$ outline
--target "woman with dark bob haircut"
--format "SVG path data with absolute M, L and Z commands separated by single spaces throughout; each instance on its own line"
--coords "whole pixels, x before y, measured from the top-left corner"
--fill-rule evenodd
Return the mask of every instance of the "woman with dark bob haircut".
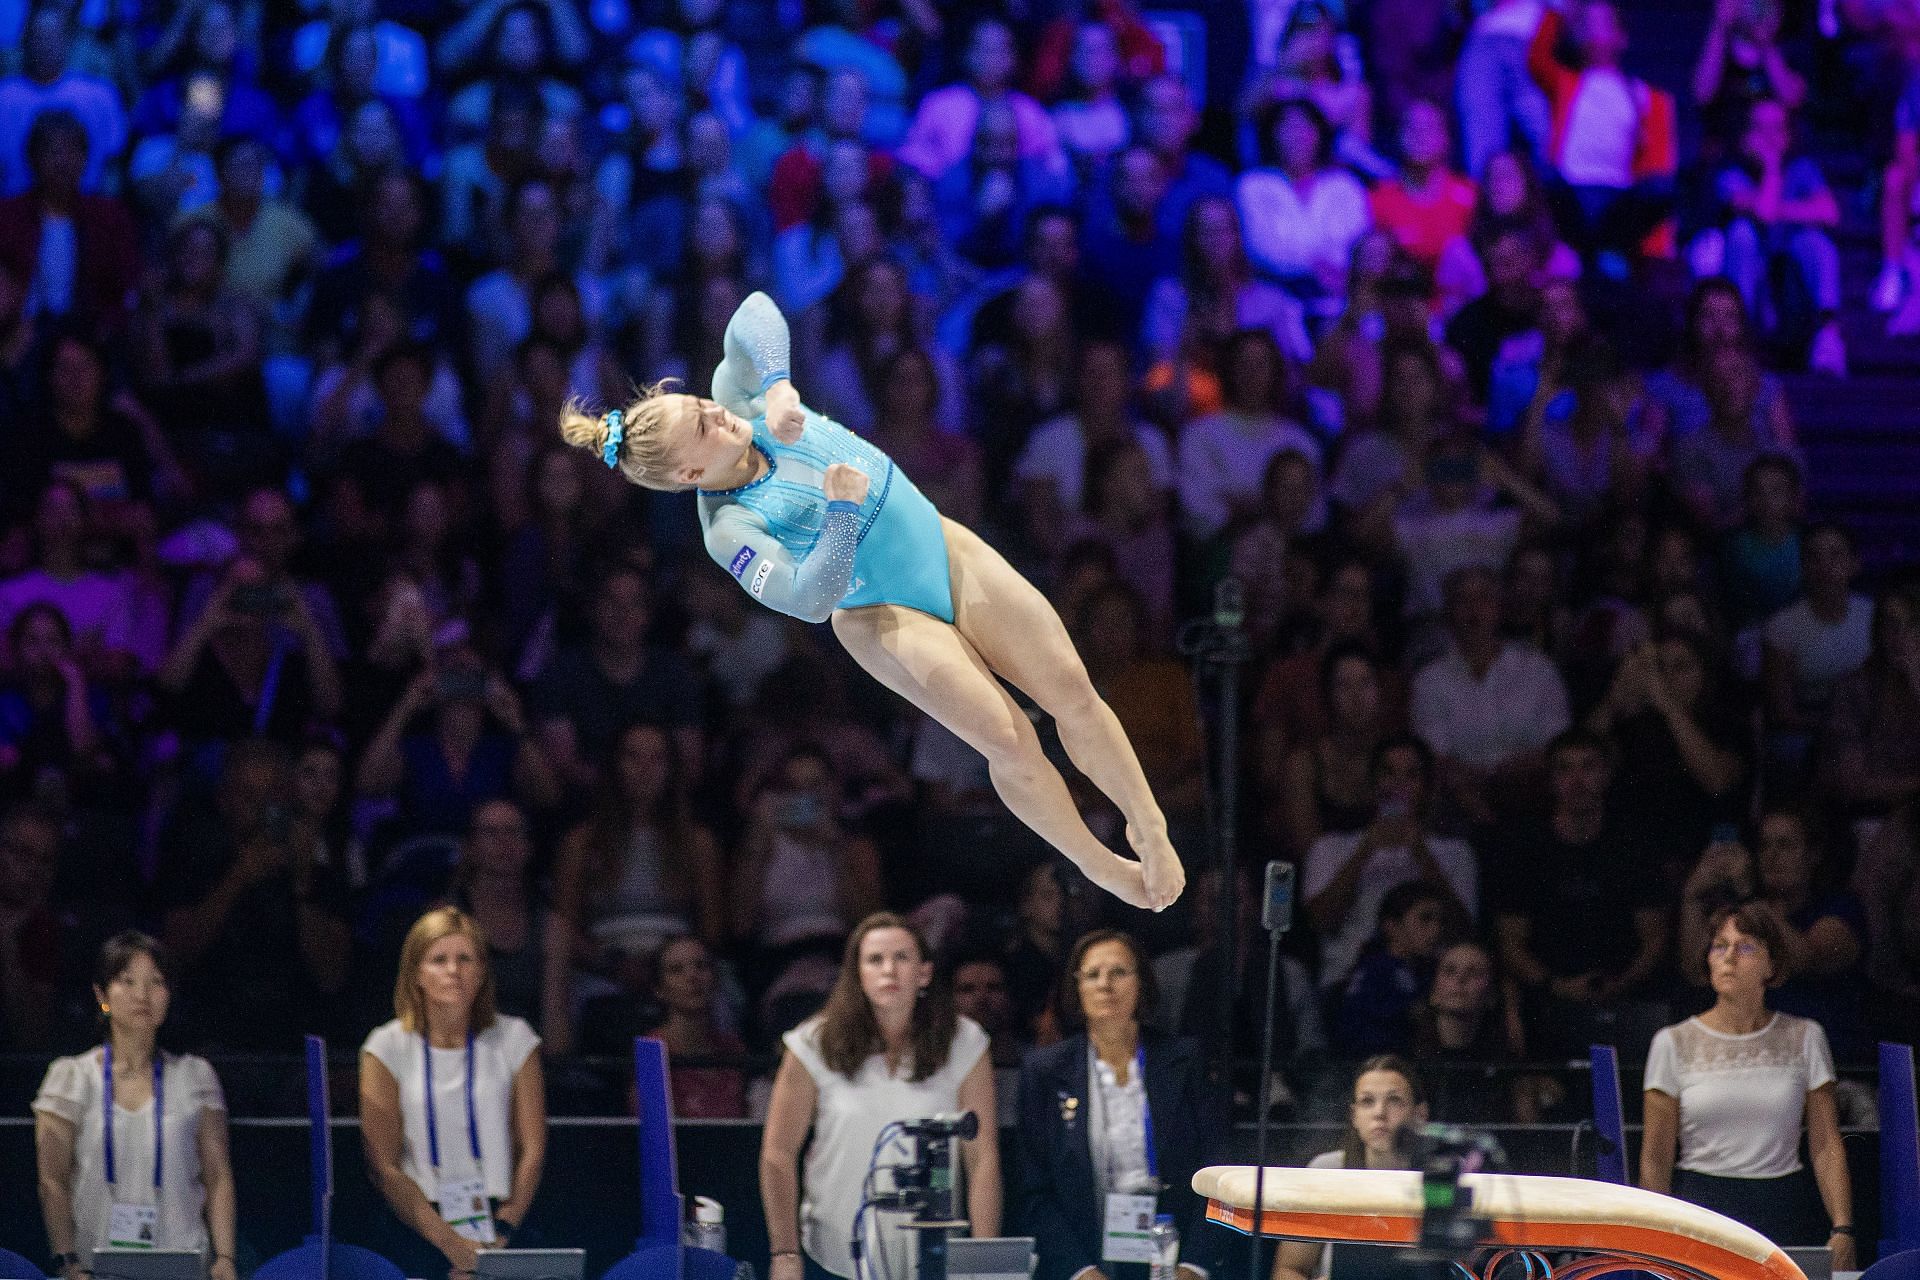
M 217 1076 L 205 1059 L 162 1052 L 156 1040 L 170 1009 L 170 957 L 157 940 L 130 930 L 108 939 L 101 952 L 94 989 L 104 1030 L 102 1046 L 52 1063 L 33 1104 L 39 1190 L 55 1275 L 71 1280 L 91 1273 L 93 1250 L 113 1246 L 198 1251 L 210 1280 L 235 1280 L 235 1187 L 230 1164 L 226 1104 Z
M 1019 1081 L 1020 1154 L 1027 1223 L 1037 1239 L 1038 1280 L 1070 1280 L 1088 1268 L 1114 1280 L 1146 1273 L 1146 1266 L 1103 1232 L 1111 1197 L 1140 1197 L 1132 1203 L 1173 1215 L 1182 1243 L 1182 1275 L 1187 1280 L 1215 1260 L 1218 1233 L 1204 1228 L 1204 1204 L 1189 1187 L 1218 1118 L 1196 1042 L 1159 1033 L 1142 1025 L 1159 1000 L 1154 975 L 1136 941 L 1123 931 L 1103 930 L 1084 935 L 1072 948 L 1060 991 L 1063 1019 L 1076 1033 L 1027 1057 Z

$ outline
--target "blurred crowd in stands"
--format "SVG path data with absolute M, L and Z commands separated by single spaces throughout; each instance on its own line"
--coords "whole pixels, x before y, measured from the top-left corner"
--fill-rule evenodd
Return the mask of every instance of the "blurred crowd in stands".
M 1819 1020 L 1843 1066 L 1920 1017 L 1920 597 L 1909 565 L 1863 566 L 1848 528 L 1817 520 L 1782 375 L 1844 377 L 1839 245 L 1849 225 L 1883 229 L 1875 303 L 1918 328 L 1907 215 L 1920 184 L 1920 6 L 1901 0 L 1719 0 L 1689 85 L 1640 79 L 1635 42 L 1660 43 L 1662 14 L 1606 0 L 1205 0 L 1160 12 L 1113 0 L 0 0 L 0 1049 L 43 1054 L 93 1042 L 92 963 L 103 939 L 136 924 L 163 938 L 180 966 L 170 1037 L 199 1053 L 292 1052 L 305 1030 L 355 1043 L 387 1014 L 403 936 L 426 907 L 456 902 L 485 928 L 500 1011 L 528 1019 L 551 1055 L 615 1054 L 645 1030 L 694 1060 L 676 1090 L 687 1114 L 739 1116 L 758 1104 L 744 1063 L 822 1005 L 852 925 L 882 907 L 913 913 L 1003 1069 L 1061 1034 L 1054 998 L 1070 942 L 1100 922 L 1135 930 L 1152 956 L 1166 1028 L 1215 1036 L 1225 989 L 1240 1050 L 1254 1052 L 1265 991 L 1253 888 L 1266 859 L 1298 863 L 1301 910 L 1279 994 L 1286 1083 L 1305 1090 L 1327 1062 L 1397 1051 L 1421 1063 L 1562 1060 L 1602 1038 L 1639 1057 L 1657 1027 L 1708 1004 L 1707 928 L 1721 907 L 1756 902 L 1784 939 L 1778 1008 Z M 704 560 L 690 494 L 647 493 L 559 444 L 554 423 L 570 394 L 607 404 L 667 376 L 704 390 L 733 308 L 766 288 L 795 326 L 794 383 L 809 404 L 882 445 L 942 508 L 978 529 L 1051 594 L 1173 821 L 1193 887 L 1164 917 L 1127 912 L 1079 882 L 1000 809 L 978 758 L 855 670 L 823 633 L 760 608 Z M 1176 641 L 1230 574 L 1248 600 L 1239 919 L 1222 921 L 1209 835 L 1210 737 L 1222 715 Z M 1511 1091 L 1435 1109 L 1510 1119 L 1551 1115 L 1561 1091 L 1523 1075 Z M 1086 786 L 1096 831 L 1123 835 Z

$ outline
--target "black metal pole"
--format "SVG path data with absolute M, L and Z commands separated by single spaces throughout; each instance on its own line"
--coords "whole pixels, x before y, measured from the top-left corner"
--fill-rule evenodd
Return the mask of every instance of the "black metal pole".
M 1256 1174 L 1248 1252 L 1248 1280 L 1261 1280 L 1259 1265 L 1261 1250 L 1260 1222 L 1264 1209 L 1264 1175 L 1267 1162 L 1267 1144 L 1276 1016 L 1276 999 L 1282 930 L 1270 928 L 1259 1086 L 1257 1090 L 1256 1153 Z

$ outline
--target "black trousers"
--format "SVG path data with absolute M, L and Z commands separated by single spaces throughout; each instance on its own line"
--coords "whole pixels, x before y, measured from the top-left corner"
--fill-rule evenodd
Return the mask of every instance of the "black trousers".
M 1776 1178 L 1730 1178 L 1677 1169 L 1674 1174 L 1673 1195 L 1719 1213 L 1747 1225 L 1782 1247 L 1821 1245 L 1828 1241 L 1830 1226 L 1810 1169 L 1804 1166 L 1797 1172 Z

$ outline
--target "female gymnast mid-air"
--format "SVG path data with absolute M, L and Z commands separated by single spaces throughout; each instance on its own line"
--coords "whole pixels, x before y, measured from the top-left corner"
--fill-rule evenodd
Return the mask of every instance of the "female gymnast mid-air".
M 729 322 L 709 398 L 651 388 L 628 407 L 594 415 L 571 403 L 560 424 L 567 443 L 590 450 L 633 483 L 668 492 L 696 488 L 706 550 L 753 597 L 775 610 L 812 622 L 830 621 L 841 644 L 865 670 L 986 757 L 995 789 L 1011 811 L 1098 885 L 1131 904 L 1160 911 L 1178 899 L 1186 877 L 1158 806 L 1120 723 L 1095 689 L 1055 610 L 1043 595 L 970 529 L 942 516 L 883 451 L 803 405 L 790 379 L 788 326 L 772 300 L 756 291 Z M 1053 717 L 1070 759 L 1121 811 L 1137 861 L 1117 856 L 1092 835 L 1024 713 L 1000 680 L 1019 687 Z

